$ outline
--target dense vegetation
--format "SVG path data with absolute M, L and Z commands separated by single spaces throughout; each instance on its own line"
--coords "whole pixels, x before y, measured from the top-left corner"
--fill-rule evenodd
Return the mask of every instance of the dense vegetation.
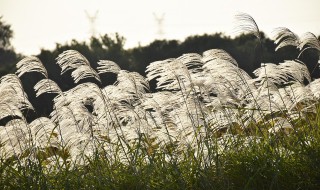
M 320 112 L 319 104 L 320 94 L 320 81 L 317 77 L 320 49 L 319 39 L 311 32 L 299 37 L 286 28 L 275 29 L 274 41 L 266 38 L 249 15 L 242 13 L 239 17 L 239 26 L 245 33 L 232 40 L 220 34 L 189 37 L 184 42 L 172 41 L 155 41 L 148 46 L 123 50 L 124 39 L 118 35 L 113 38 L 107 35 L 97 38 L 92 38 L 90 44 L 73 41 L 70 45 L 58 45 L 54 51 L 42 50 L 41 55 L 25 57 L 17 63 L 15 74 L 7 74 L 0 78 L 0 180 L 0 188 L 5 189 L 197 189 L 320 189 L 320 134 L 319 130 Z M 13 51 L 6 45 L 5 51 Z

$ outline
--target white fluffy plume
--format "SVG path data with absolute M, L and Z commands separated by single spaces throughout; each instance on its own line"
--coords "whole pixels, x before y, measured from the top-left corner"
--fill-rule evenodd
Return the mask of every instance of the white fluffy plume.
M 295 46 L 295 47 L 299 46 L 300 40 L 298 35 L 297 35 L 287 28 L 283 27 L 279 27 L 279 28 L 274 29 L 273 33 L 274 33 L 273 39 L 275 44 L 277 44 L 275 51 L 286 46 Z
M 99 67 L 97 68 L 99 73 L 109 73 L 107 72 L 118 74 L 121 69 L 115 62 L 107 60 L 100 60 L 98 63 Z
M 61 94 L 62 92 L 62 90 L 60 88 L 53 80 L 49 79 L 44 79 L 40 80 L 34 87 L 35 92 L 36 90 L 36 95 L 37 97 L 41 95 L 41 94 L 48 93 L 52 93 Z
M 61 68 L 62 69 L 61 74 L 62 74 L 69 70 L 75 70 L 72 72 L 72 76 L 75 82 L 76 83 L 77 83 L 82 79 L 89 78 L 87 77 L 92 77 L 99 81 L 100 83 L 100 78 L 97 72 L 91 67 L 89 62 L 82 54 L 77 51 L 73 50 L 67 50 L 60 54 L 57 58 L 57 63 Z
M 20 61 L 16 64 L 17 70 L 18 71 L 16 73 L 19 77 L 28 72 L 37 72 L 41 74 L 47 78 L 48 78 L 48 74 L 46 69 L 43 65 L 41 61 L 36 57 L 32 56 L 28 57 L 26 57 Z

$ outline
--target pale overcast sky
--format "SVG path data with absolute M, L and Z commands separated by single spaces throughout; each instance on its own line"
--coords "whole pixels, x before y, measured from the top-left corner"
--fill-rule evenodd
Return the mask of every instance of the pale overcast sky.
M 90 25 L 85 13 L 86 10 L 92 16 L 98 11 L 95 27 L 98 34 L 114 33 L 117 32 L 126 38 L 126 47 L 132 47 L 140 44 L 144 45 L 159 37 L 157 34 L 158 28 L 153 14 L 161 15 L 165 12 L 163 26 L 164 38 L 181 40 L 190 35 L 208 33 L 222 32 L 228 35 L 232 34 L 234 25 L 233 20 L 233 16 L 238 12 L 244 12 L 250 14 L 256 21 L 260 29 L 270 36 L 272 29 L 281 26 L 287 27 L 299 35 L 309 31 L 319 35 L 320 33 L 320 0 L 0 0 L 0 14 L 5 22 L 11 25 L 14 32 L 14 38 L 12 43 L 16 51 L 26 54 L 36 54 L 40 52 L 40 48 L 53 49 L 56 43 L 61 43 L 70 42 L 71 39 L 86 40 L 90 37 Z

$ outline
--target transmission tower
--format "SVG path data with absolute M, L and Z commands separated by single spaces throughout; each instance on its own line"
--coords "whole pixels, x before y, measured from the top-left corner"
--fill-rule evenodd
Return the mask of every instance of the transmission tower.
M 163 26 L 165 14 L 163 13 L 160 15 L 159 15 L 155 13 L 153 13 L 153 15 L 157 24 L 158 27 L 157 34 L 160 39 L 163 38 L 164 34 L 165 34 L 163 28 L 165 27 Z
M 87 11 L 85 11 L 87 18 L 90 24 L 90 30 L 91 36 L 94 36 L 92 37 L 96 36 L 96 22 L 99 11 L 97 10 L 94 15 L 90 15 Z

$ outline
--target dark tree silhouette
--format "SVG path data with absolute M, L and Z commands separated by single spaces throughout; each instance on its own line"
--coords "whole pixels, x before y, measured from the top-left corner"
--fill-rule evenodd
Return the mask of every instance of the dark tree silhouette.
M 10 25 L 5 23 L 2 18 L 2 16 L 0 16 L 0 77 L 8 73 L 13 73 L 15 69 L 15 64 L 20 58 L 20 56 L 16 54 L 12 47 L 11 46 L 11 40 L 13 36 L 13 32 Z

